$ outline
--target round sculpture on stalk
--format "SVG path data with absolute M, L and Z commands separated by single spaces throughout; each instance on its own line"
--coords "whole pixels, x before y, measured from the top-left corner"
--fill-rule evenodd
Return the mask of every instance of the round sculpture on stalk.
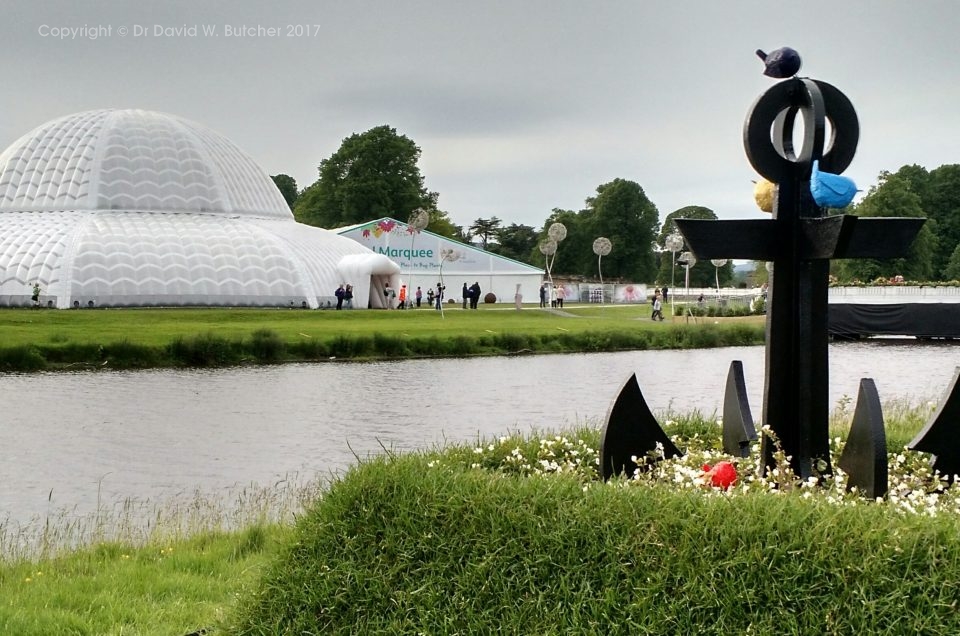
M 598 257 L 598 271 L 601 288 L 601 305 L 603 302 L 603 284 L 601 263 L 602 257 L 608 255 L 612 249 L 612 243 L 607 237 L 598 237 L 593 243 L 593 251 Z
M 548 257 L 556 252 L 557 248 L 557 244 L 554 240 L 550 239 L 540 243 L 538 247 L 539 251 L 543 254 Z
M 555 259 L 559 243 L 565 239 L 567 235 L 567 230 L 564 224 L 559 222 L 554 222 L 548 229 L 547 233 L 550 241 L 554 244 L 553 252 L 549 256 L 549 261 L 547 265 L 548 277 L 553 288 L 552 269 Z
M 545 267 L 551 287 L 553 287 L 553 281 L 551 271 L 552 261 L 551 257 L 555 256 L 558 246 L 557 241 L 552 238 L 549 238 L 545 241 L 541 242 L 538 246 L 539 251 L 545 256 Z
M 440 280 L 441 290 L 445 289 L 445 285 L 443 279 L 442 269 L 445 262 L 455 262 L 461 258 L 461 252 L 451 248 L 449 249 L 441 249 L 440 252 L 439 275 Z M 439 303 L 442 318 L 444 317 L 443 310 L 443 302 Z
M 426 209 L 418 208 L 411 212 L 407 222 L 409 232 L 411 236 L 411 255 L 414 251 L 414 245 L 416 236 L 429 224 L 429 213 Z M 414 285 L 414 270 L 411 261 L 410 266 L 410 277 L 408 289 L 412 292 L 416 289 Z
M 429 212 L 422 208 L 417 208 L 411 212 L 407 225 L 415 232 L 423 231 L 429 223 Z
M 665 246 L 668 251 L 675 253 L 682 250 L 684 242 L 682 235 L 677 232 L 673 232 L 666 237 L 665 242 Z
M 713 264 L 715 268 L 715 280 L 717 291 L 718 299 L 720 294 L 719 275 L 719 268 L 724 266 L 728 263 L 728 259 L 711 259 L 711 264 Z
M 685 251 L 680 256 L 677 262 L 683 266 L 685 270 L 685 296 L 689 297 L 689 289 L 690 269 L 696 264 L 697 260 L 693 253 L 690 251 Z
M 684 245 L 684 241 L 683 236 L 675 230 L 665 238 L 665 246 L 666 250 L 671 252 L 671 288 L 675 290 L 675 279 L 676 253 L 682 250 Z M 673 311 L 673 297 L 671 294 L 671 311 Z

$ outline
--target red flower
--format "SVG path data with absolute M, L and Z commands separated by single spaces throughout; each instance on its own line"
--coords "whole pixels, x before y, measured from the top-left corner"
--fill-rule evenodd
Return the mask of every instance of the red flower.
M 706 464 L 703 465 L 703 470 L 709 475 L 712 486 L 726 490 L 736 482 L 738 476 L 736 469 L 732 463 L 727 461 L 721 461 L 712 467 Z

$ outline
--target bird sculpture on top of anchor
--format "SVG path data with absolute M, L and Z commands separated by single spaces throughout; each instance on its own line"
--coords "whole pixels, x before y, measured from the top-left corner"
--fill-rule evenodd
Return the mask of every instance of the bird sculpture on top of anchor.
M 789 47 L 781 47 L 769 53 L 766 53 L 760 49 L 756 49 L 756 54 L 764 61 L 765 69 L 763 74 L 773 78 L 780 79 L 788 78 L 794 76 L 800 69 L 802 62 L 799 53 L 795 50 Z

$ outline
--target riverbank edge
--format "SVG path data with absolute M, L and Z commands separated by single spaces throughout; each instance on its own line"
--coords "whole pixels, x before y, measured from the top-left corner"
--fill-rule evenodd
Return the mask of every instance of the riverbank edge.
M 591 353 L 639 350 L 712 348 L 717 347 L 762 345 L 765 341 L 764 325 L 732 322 L 721 324 L 670 324 L 658 329 L 612 330 L 549 334 L 504 333 L 481 335 L 451 335 L 422 337 L 377 333 L 358 335 L 336 335 L 323 339 L 288 341 L 271 329 L 256 329 L 241 338 L 225 338 L 210 332 L 176 338 L 162 346 L 139 344 L 126 339 L 107 343 L 69 343 L 31 344 L 0 348 L 0 371 L 25 373 L 45 371 L 135 370 L 165 368 L 218 368 L 286 363 L 420 359 L 484 356 L 506 356 L 557 353 Z

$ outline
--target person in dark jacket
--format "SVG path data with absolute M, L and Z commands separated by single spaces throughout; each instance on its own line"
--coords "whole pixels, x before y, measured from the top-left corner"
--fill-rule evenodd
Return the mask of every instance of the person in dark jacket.
M 343 283 L 335 290 L 335 295 L 337 299 L 336 310 L 341 310 L 343 304 L 345 291 Z
M 477 309 L 478 303 L 480 297 L 481 291 L 480 285 L 476 282 L 469 288 L 470 298 L 470 305 L 471 309 Z

